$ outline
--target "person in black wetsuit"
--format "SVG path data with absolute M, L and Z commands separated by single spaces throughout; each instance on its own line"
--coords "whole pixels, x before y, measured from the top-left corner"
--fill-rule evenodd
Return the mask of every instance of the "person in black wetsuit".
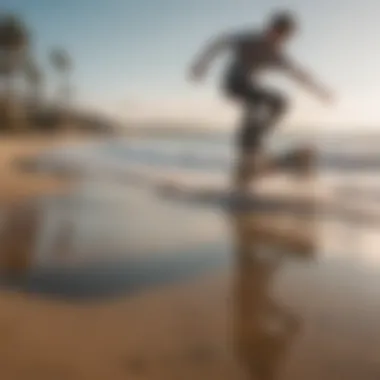
M 283 71 L 316 95 L 323 101 L 330 102 L 332 97 L 329 91 L 312 79 L 310 75 L 293 62 L 284 52 L 284 48 L 287 42 L 297 29 L 297 22 L 290 12 L 278 12 L 271 16 L 265 28 L 261 30 L 250 30 L 239 33 L 226 33 L 215 38 L 197 58 L 190 69 L 190 79 L 198 81 L 203 78 L 211 62 L 224 50 L 229 50 L 232 54 L 232 59 L 225 72 L 222 85 L 223 91 L 227 96 L 236 100 L 241 104 L 244 110 L 243 122 L 238 135 L 239 158 L 236 173 L 235 184 L 238 190 L 244 191 L 248 189 L 250 183 L 256 172 L 258 159 L 261 151 L 263 138 L 270 132 L 284 114 L 287 108 L 287 99 L 280 93 L 259 85 L 257 80 L 261 70 L 270 69 Z

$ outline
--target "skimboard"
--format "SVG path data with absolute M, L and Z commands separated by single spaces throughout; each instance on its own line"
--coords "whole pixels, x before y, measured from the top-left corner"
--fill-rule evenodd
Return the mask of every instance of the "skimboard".
M 261 155 L 256 158 L 257 161 L 254 180 L 257 181 L 265 178 L 272 177 L 277 174 L 281 173 L 301 175 L 301 178 L 310 178 L 312 175 L 312 169 L 314 165 L 314 152 L 308 148 L 303 147 L 284 152 L 275 156 L 271 156 Z M 200 199 L 215 200 L 234 199 L 250 201 L 257 199 L 256 193 L 238 194 L 225 186 L 216 186 L 204 185 L 198 186 L 190 181 L 185 182 L 175 178 L 160 182 L 158 188 L 162 194 L 166 194 L 185 197 L 194 197 Z
M 157 194 L 167 199 L 189 203 L 193 205 L 197 205 L 216 207 L 220 207 L 228 209 L 241 209 L 253 211 L 277 211 L 286 210 L 304 213 L 305 212 L 310 213 L 311 209 L 322 202 L 326 202 L 326 197 L 322 196 L 316 196 L 309 191 L 302 194 L 289 191 L 283 191 L 269 192 L 253 190 L 245 193 L 239 193 L 228 187 L 222 185 L 216 186 L 197 184 L 191 184 L 174 180 L 162 182 L 156 189 Z
M 333 195 L 305 189 L 303 193 L 294 184 L 294 191 L 290 188 L 285 190 L 280 187 L 273 189 L 268 188 L 260 191 L 256 190 L 243 194 L 236 193 L 226 186 L 215 186 L 196 184 L 189 184 L 179 181 L 172 180 L 163 182 L 156 189 L 158 195 L 169 200 L 188 204 L 192 206 L 198 206 L 216 208 L 220 208 L 230 212 L 250 212 L 268 214 L 288 213 L 297 216 L 317 216 L 343 220 L 348 223 L 352 223 L 362 225 L 380 225 L 380 214 L 376 210 L 358 205 L 346 201 Z

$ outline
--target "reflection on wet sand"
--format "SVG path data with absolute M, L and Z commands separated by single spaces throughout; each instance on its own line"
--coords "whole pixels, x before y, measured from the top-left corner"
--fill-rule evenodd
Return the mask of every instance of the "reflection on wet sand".
M 24 295 L 3 295 L 4 325 L 12 328 L 0 348 L 10 363 L 6 370 L 9 379 L 28 379 L 32 370 L 48 373 L 50 366 L 73 379 L 102 378 L 123 379 L 137 377 L 149 380 L 204 379 L 300 380 L 379 379 L 379 287 L 375 230 L 364 236 L 360 247 L 348 257 L 346 241 L 339 237 L 340 249 L 330 242 L 321 244 L 321 238 L 336 239 L 336 229 L 323 236 L 320 231 L 321 218 L 310 213 L 302 217 L 285 210 L 269 213 L 261 212 L 232 215 L 216 216 L 186 207 L 179 212 L 180 205 L 162 204 L 139 195 L 127 205 L 125 198 L 117 198 L 113 188 L 108 199 L 103 191 L 97 199 L 85 197 L 50 199 L 48 208 L 32 206 L 9 210 L 8 225 L 3 224 L 3 243 L 8 241 L 7 270 L 26 277 L 33 271 L 40 247 L 44 253 L 38 262 L 47 268 L 36 277 L 38 286 L 31 289 L 43 295 L 53 287 L 57 292 L 48 292 L 54 302 Z M 82 284 L 97 295 L 105 284 L 121 291 L 118 299 L 94 304 L 60 303 L 58 295 L 80 292 Z M 87 281 L 91 263 L 101 253 L 108 259 L 113 258 L 117 271 L 105 274 L 109 269 L 103 260 L 95 273 L 96 281 Z M 152 240 L 137 251 L 132 237 L 139 231 L 144 231 L 144 238 Z M 126 294 L 133 284 L 144 284 L 140 293 Z M 368 241 L 372 242 L 370 266 L 361 265 L 368 257 Z M 356 227 L 346 231 L 353 241 L 359 235 Z M 120 253 L 129 256 L 125 266 L 120 265 Z M 145 217 L 140 214 L 144 205 L 152 213 Z M 155 228 L 160 219 L 159 233 L 149 227 L 149 219 Z M 35 239 L 41 233 L 50 237 L 46 240 Z M 204 243 L 206 238 L 214 244 L 206 247 Z M 135 241 L 145 243 L 138 234 Z M 99 288 L 99 275 L 104 279 Z M 97 245 L 90 245 L 95 237 Z
M 275 378 L 290 346 L 301 326 L 301 319 L 296 316 L 293 311 L 282 305 L 271 292 L 274 278 L 289 255 L 295 253 L 297 258 L 302 257 L 308 259 L 312 258 L 312 241 L 306 246 L 304 237 L 294 237 L 291 243 L 288 238 L 283 242 L 276 241 L 265 235 L 263 226 L 256 217 L 256 225 L 251 216 L 231 216 L 235 239 L 235 272 L 234 333 L 236 352 L 252 379 L 270 380 Z M 269 234 L 275 232 L 268 229 Z
M 23 205 L 11 206 L 3 210 L 1 227 L 0 231 L 1 261 L 0 272 L 2 275 L 11 273 L 15 276 L 23 275 L 30 267 L 33 257 L 33 251 L 36 241 L 38 221 L 38 214 L 32 204 L 24 204 Z
M 162 204 L 140 191 L 130 190 L 118 200 L 118 192 L 124 192 L 126 188 L 97 183 L 83 185 L 82 191 L 77 190 L 67 194 L 42 198 L 28 203 L 10 208 L 4 216 L 1 238 L 2 252 L 1 272 L 8 285 L 21 286 L 23 290 L 62 297 L 109 297 L 128 293 L 154 285 L 174 282 L 225 264 L 228 256 L 227 246 L 220 251 L 220 247 L 225 245 L 221 239 L 216 237 L 221 229 L 221 219 L 210 213 Z M 158 217 L 161 221 L 166 219 L 167 223 L 157 224 Z

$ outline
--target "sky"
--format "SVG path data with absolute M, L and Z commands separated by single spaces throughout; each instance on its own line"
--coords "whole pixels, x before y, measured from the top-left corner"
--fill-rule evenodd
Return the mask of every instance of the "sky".
M 289 46 L 289 54 L 335 92 L 337 100 L 333 105 L 326 107 L 289 80 L 278 75 L 268 76 L 265 81 L 289 95 L 291 108 L 283 124 L 284 128 L 335 128 L 380 126 L 380 48 L 378 44 L 380 2 L 376 0 L 303 0 L 286 1 L 276 0 L 50 0 L 2 0 L 0 10 L 19 12 L 24 17 L 33 34 L 33 50 L 53 81 L 53 74 L 49 69 L 47 56 L 49 49 L 62 46 L 70 52 L 74 62 L 73 79 L 76 101 L 82 106 L 104 112 L 122 120 L 150 121 L 154 120 L 206 124 L 222 127 L 231 126 L 239 116 L 237 107 L 221 96 L 217 85 L 225 61 L 219 60 L 206 83 L 194 85 L 187 82 L 186 71 L 191 61 L 209 38 L 221 32 L 261 26 L 270 12 L 276 9 L 292 9 L 300 18 L 301 30 Z

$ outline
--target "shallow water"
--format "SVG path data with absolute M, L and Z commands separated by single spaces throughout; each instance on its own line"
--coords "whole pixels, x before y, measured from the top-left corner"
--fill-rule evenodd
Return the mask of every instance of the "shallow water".
M 275 234 L 283 228 L 291 228 L 289 234 L 306 233 L 309 240 L 309 230 L 313 229 L 312 240 L 308 244 L 314 245 L 320 258 L 332 255 L 338 257 L 341 251 L 351 261 L 353 255 L 346 252 L 357 246 L 358 261 L 375 260 L 376 230 L 380 224 L 380 217 L 363 209 L 338 208 L 329 210 L 326 206 L 314 205 L 310 200 L 278 199 L 274 196 L 257 198 L 248 209 L 246 204 L 240 207 L 226 208 L 216 197 L 200 199 L 196 197 L 187 199 L 161 195 L 155 191 L 106 182 L 96 179 L 86 179 L 70 193 L 37 199 L 12 211 L 4 218 L 5 232 L 15 240 L 22 240 L 25 234 L 28 240 L 19 255 L 29 256 L 28 260 L 21 260 L 21 266 L 16 274 L 22 273 L 21 278 L 14 279 L 10 278 L 10 282 L 27 290 L 67 297 L 86 297 L 109 296 L 126 293 L 163 283 L 177 281 L 228 266 L 233 258 L 234 230 L 231 226 L 231 217 L 237 213 L 251 215 L 246 225 L 264 226 L 264 231 Z M 303 186 L 296 182 L 294 188 Z
M 194 207 L 182 206 L 163 201 L 159 202 L 148 192 L 131 188 L 94 181 L 85 181 L 83 185 L 69 194 L 41 198 L 23 206 L 24 210 L 18 211 L 18 223 L 33 229 L 30 246 L 24 248 L 22 255 L 32 255 L 25 268 L 20 268 L 21 278 L 18 269 L 16 278 L 10 274 L 6 283 L 26 290 L 66 297 L 86 297 L 109 296 L 128 293 L 149 286 L 176 281 L 181 278 L 187 278 L 225 264 L 228 260 L 228 244 L 220 236 L 225 227 L 217 212 Z M 14 220 L 12 229 L 15 240 L 24 238 L 18 235 Z

